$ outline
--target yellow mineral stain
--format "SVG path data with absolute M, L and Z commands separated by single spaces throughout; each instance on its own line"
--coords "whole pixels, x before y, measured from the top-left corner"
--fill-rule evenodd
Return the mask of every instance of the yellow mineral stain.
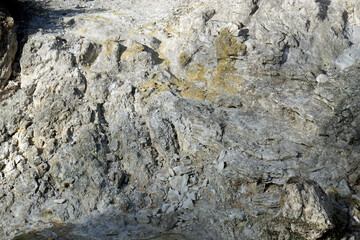
M 138 87 L 139 91 L 145 96 L 146 96 L 144 101 L 147 102 L 148 102 L 153 98 L 157 96 L 162 92 L 170 90 L 169 86 L 159 80 L 159 78 L 156 74 L 152 79 L 145 82 Z
M 170 89 L 169 88 L 167 85 L 166 85 L 160 82 L 156 79 L 152 80 L 147 81 L 143 84 L 139 86 L 140 91 L 142 92 L 151 91 L 153 90 L 155 92 L 162 92 Z
M 215 70 L 214 76 L 211 81 L 211 86 L 221 94 L 228 95 L 233 95 L 237 93 L 240 89 L 243 83 L 243 79 L 239 76 L 237 75 L 235 67 L 233 66 L 233 62 L 227 60 L 223 60 L 221 61 L 220 61 Z
M 181 95 L 186 98 L 192 98 L 202 100 L 214 101 L 217 96 L 229 96 L 237 94 L 241 87 L 243 82 L 242 78 L 236 74 L 236 70 L 231 61 L 220 61 L 215 69 L 207 69 L 201 65 L 197 65 L 189 71 L 186 76 L 184 81 L 180 85 L 178 81 L 176 84 L 183 88 Z M 201 89 L 197 86 L 205 86 L 201 88 Z
M 131 15 L 128 13 L 126 13 L 114 11 L 109 11 L 105 12 L 108 13 L 118 16 L 122 16 Z
M 129 58 L 130 58 L 138 54 L 143 51 L 144 51 L 144 47 L 140 44 L 135 44 L 130 48 L 126 49 L 126 51 L 122 54 L 122 58 L 126 59 Z
M 90 16 L 87 18 L 92 19 L 93 19 L 97 22 L 103 23 L 107 23 L 111 20 L 110 19 L 102 16 L 94 15 L 95 16 Z
M 106 40 L 104 44 L 105 49 L 105 53 L 108 57 L 114 50 L 115 46 L 116 46 L 115 41 L 111 40 Z
M 218 96 L 223 97 L 227 97 L 238 94 L 243 84 L 243 80 L 239 75 L 234 65 L 236 56 L 244 54 L 246 50 L 246 46 L 242 43 L 238 42 L 228 29 L 224 29 L 220 33 L 215 43 L 218 62 L 215 67 L 207 67 L 205 62 L 195 63 L 191 63 L 191 58 L 187 53 L 181 52 L 178 57 L 178 63 L 183 67 L 187 69 L 187 72 L 183 79 L 179 79 L 174 76 L 173 77 L 168 84 L 168 86 L 155 80 L 148 81 L 140 87 L 144 89 L 143 91 L 150 92 L 151 90 L 151 95 L 157 94 L 163 91 L 169 90 L 169 86 L 182 97 L 189 99 L 194 99 L 213 102 Z M 159 52 L 160 56 L 164 61 L 162 65 L 164 69 L 171 73 L 168 66 L 171 66 L 170 62 L 162 53 L 166 52 L 167 46 L 163 43 L 161 43 Z M 135 47 L 135 49 L 130 49 L 125 52 L 124 55 L 131 55 L 143 50 L 141 47 Z M 167 26 L 167 32 L 173 32 L 172 26 Z
M 81 29 L 79 32 L 82 34 L 86 35 L 86 33 L 90 30 L 87 28 L 83 28 L 85 29 Z
M 216 39 L 215 44 L 217 56 L 218 59 L 225 59 L 239 55 L 239 53 L 244 53 L 246 50 L 246 45 L 237 41 L 237 39 L 233 36 L 228 28 L 224 28 L 226 29 L 221 30 L 219 35 Z

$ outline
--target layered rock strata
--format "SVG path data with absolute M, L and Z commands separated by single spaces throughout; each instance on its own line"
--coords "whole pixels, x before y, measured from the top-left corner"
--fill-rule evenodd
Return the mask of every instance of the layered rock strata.
M 26 37 L 19 62 L 21 67 L 18 90 L 0 101 L 0 208 L 2 237 L 10 239 L 19 233 L 18 239 L 30 236 L 35 228 L 42 237 L 62 237 L 64 232 L 73 239 L 121 239 L 151 236 L 162 238 L 171 237 L 157 234 L 161 231 L 183 233 L 172 237 L 188 238 L 187 234 L 194 234 L 200 239 L 358 239 L 360 226 L 360 98 L 359 94 L 360 40 L 359 4 L 354 0 L 318 0 L 168 1 L 54 1 L 22 1 L 33 16 L 23 24 L 21 31 Z

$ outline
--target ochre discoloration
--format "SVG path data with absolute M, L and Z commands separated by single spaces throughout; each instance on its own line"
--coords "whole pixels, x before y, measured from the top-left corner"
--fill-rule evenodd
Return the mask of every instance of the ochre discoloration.
M 111 40 L 107 40 L 104 44 L 105 50 L 105 54 L 108 56 L 112 54 L 114 50 L 114 49 L 116 46 L 115 41 Z
M 127 59 L 135 56 L 141 52 L 144 51 L 144 46 L 143 46 L 140 44 L 135 44 L 130 48 L 126 49 L 126 50 L 122 55 L 122 59 Z
M 239 93 L 243 83 L 243 79 L 238 75 L 232 61 L 230 60 L 221 60 L 215 68 L 208 69 L 201 64 L 195 64 L 190 66 L 184 78 L 183 79 L 179 79 L 174 76 L 170 81 L 171 89 L 178 93 L 184 98 L 201 100 L 204 101 L 214 101 L 216 97 L 221 96 L 228 97 Z M 169 86 L 162 83 L 155 79 L 156 80 L 151 80 L 145 83 L 140 86 L 141 91 L 146 92 L 151 92 L 152 95 L 165 91 L 170 90 Z
M 225 59 L 239 55 L 245 53 L 246 49 L 246 45 L 240 42 L 233 36 L 228 28 L 224 28 L 226 29 L 221 30 L 219 35 L 216 39 L 215 43 L 217 58 L 220 59 Z

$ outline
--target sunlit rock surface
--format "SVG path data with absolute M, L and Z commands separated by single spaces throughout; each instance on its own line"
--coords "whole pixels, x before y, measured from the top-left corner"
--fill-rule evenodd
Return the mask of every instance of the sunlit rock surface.
M 4 239 L 31 237 L 81 239 L 153 239 L 188 239 L 264 239 L 358 239 L 360 226 L 360 97 L 359 93 L 360 43 L 360 7 L 356 0 L 256 0 L 168 1 L 122 0 L 62 1 L 23 0 L 17 2 L 23 17 L 18 19 L 18 34 L 21 38 L 17 77 L 9 80 L 14 87 L 0 96 L 0 230 Z

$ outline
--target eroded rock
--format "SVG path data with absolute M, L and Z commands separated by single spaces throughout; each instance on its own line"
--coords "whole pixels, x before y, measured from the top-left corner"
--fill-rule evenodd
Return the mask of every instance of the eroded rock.
M 315 239 L 333 234 L 343 234 L 342 223 L 337 217 L 348 207 L 348 235 L 356 236 L 359 222 L 357 197 L 360 193 L 359 152 L 360 103 L 358 78 L 359 74 L 359 37 L 358 8 L 356 0 L 310 1 L 279 0 L 261 1 L 186 1 L 102 1 L 51 1 L 35 0 L 29 2 L 33 15 L 21 31 L 26 36 L 20 59 L 19 88 L 0 102 L 0 202 L 1 230 L 8 239 L 25 229 L 40 227 L 35 224 L 43 222 L 72 223 L 77 227 L 76 234 L 89 238 L 112 239 L 126 232 L 133 236 L 167 230 L 193 233 L 203 239 L 271 239 L 273 231 L 280 238 L 288 239 L 292 236 Z M 290 179 L 307 179 L 299 183 L 289 184 Z M 287 224 L 273 220 L 282 215 Z M 111 226 L 125 226 L 116 231 Z M 280 202 L 284 185 L 286 190 Z
M 317 183 L 312 181 L 304 181 L 306 182 L 294 183 L 286 185 L 281 200 L 282 207 L 281 211 L 284 218 L 290 221 L 291 231 L 297 233 L 306 239 L 318 239 L 326 233 L 330 232 L 334 229 L 339 232 L 346 227 L 348 221 L 346 212 L 333 200 L 328 197 Z

